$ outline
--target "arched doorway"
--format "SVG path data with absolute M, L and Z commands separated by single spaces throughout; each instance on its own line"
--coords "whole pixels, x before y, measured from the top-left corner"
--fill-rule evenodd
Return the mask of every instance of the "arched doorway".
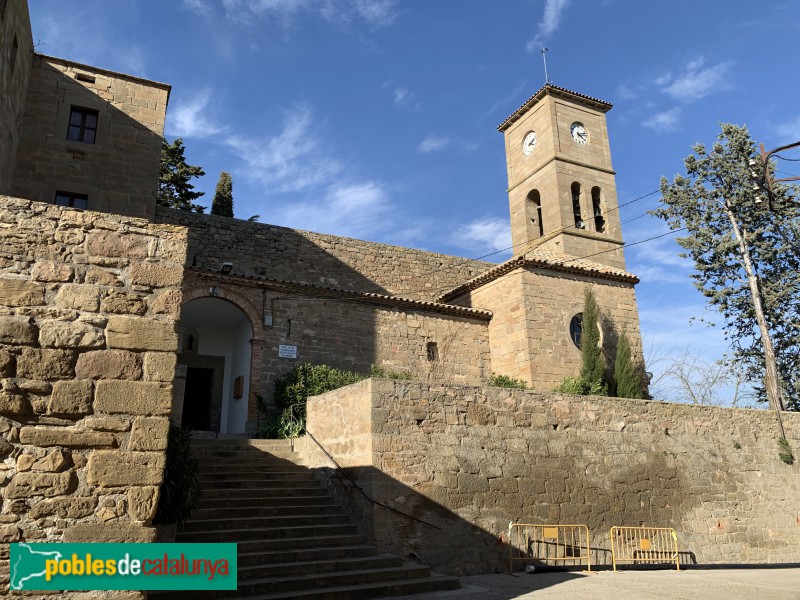
M 247 419 L 253 327 L 250 318 L 242 309 L 230 301 L 214 297 L 202 297 L 190 300 L 182 306 L 178 330 L 180 342 L 178 363 L 186 367 L 186 377 L 180 421 L 182 426 L 198 431 L 208 431 L 226 434 L 244 434 Z

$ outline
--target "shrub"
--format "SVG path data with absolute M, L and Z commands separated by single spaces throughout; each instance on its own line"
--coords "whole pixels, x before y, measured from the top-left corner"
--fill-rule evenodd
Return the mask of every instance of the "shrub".
M 585 383 L 590 393 L 595 394 L 607 395 L 607 385 L 604 381 L 605 373 L 605 363 L 601 346 L 599 323 L 599 313 L 594 294 L 592 290 L 588 289 L 585 294 L 582 321 L 581 350 L 582 358 L 582 365 L 580 377 Z
M 369 377 L 384 378 L 398 380 L 412 380 L 412 373 L 405 371 L 396 371 L 388 370 L 383 366 L 372 364 L 371 367 Z
M 788 465 L 792 465 L 794 462 L 794 457 L 789 442 L 784 438 L 778 438 L 779 456 L 782 461 Z
M 188 429 L 182 429 L 174 425 L 170 425 L 166 455 L 164 478 L 160 488 L 160 495 L 154 524 L 165 524 L 176 523 L 180 526 L 185 521 L 195 512 L 201 495 L 198 477 L 198 460 L 192 455 L 191 442 L 192 438 L 191 433 Z
M 641 370 L 636 368 L 632 359 L 629 340 L 624 332 L 619 338 L 614 366 L 614 377 L 616 384 L 616 396 L 624 398 L 633 398 L 638 399 L 644 397 L 644 388 Z
M 518 389 L 527 389 L 527 384 L 522 380 L 509 377 L 510 376 L 495 374 L 493 373 L 486 383 L 486 386 Z
M 579 375 L 574 377 L 566 377 L 561 384 L 553 389 L 554 392 L 578 395 L 607 395 L 607 384 L 600 381 L 595 381 L 590 385 Z

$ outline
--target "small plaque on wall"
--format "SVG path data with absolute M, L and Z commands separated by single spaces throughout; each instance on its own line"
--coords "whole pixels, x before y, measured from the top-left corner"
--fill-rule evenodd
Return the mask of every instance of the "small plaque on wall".
M 239 375 L 241 376 L 236 377 L 234 381 L 234 399 L 240 399 L 243 395 L 243 376 Z
M 279 358 L 284 358 L 297 359 L 297 347 L 292 345 L 279 345 L 278 354 Z

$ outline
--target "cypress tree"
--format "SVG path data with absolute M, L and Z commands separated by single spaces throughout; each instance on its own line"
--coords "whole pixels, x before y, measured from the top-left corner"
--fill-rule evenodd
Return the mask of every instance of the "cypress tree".
M 205 174 L 201 167 L 190 165 L 186 162 L 184 154 L 185 150 L 182 139 L 177 137 L 172 144 L 162 139 L 162 146 L 157 201 L 157 205 L 183 210 L 198 212 L 203 212 L 206 208 L 193 202 L 204 194 L 195 190 L 190 180 Z
M 626 334 L 622 333 L 618 342 L 614 367 L 614 377 L 616 384 L 616 396 L 623 398 L 641 398 L 644 396 L 643 387 L 643 383 L 640 370 L 634 365 L 631 354 L 630 343 Z
M 216 187 L 215 193 L 212 204 L 211 214 L 221 216 L 232 218 L 234 217 L 233 208 L 232 181 L 231 175 L 223 170 L 220 174 Z
M 580 377 L 584 383 L 587 393 L 602 395 L 607 395 L 607 385 L 604 380 L 605 374 L 605 364 L 600 342 L 599 315 L 595 297 L 592 290 L 588 289 L 585 294 L 582 322 L 581 348 L 582 358 L 582 365 Z

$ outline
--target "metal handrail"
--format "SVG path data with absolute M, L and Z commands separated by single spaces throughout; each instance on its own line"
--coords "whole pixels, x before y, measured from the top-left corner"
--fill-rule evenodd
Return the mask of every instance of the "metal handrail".
M 336 467 L 336 468 L 365 499 L 373 505 L 379 506 L 400 515 L 442 532 L 442 528 L 375 500 L 368 495 L 347 473 L 306 427 L 305 429 L 305 435 L 309 437 Z M 290 413 L 292 421 L 299 424 L 299 422 L 294 416 L 294 404 L 290 408 Z M 294 445 L 294 427 L 292 433 L 292 445 Z

